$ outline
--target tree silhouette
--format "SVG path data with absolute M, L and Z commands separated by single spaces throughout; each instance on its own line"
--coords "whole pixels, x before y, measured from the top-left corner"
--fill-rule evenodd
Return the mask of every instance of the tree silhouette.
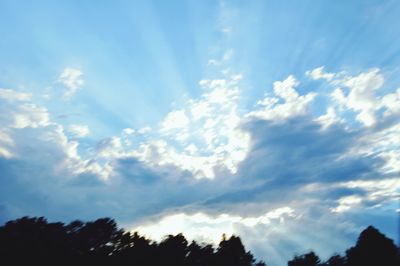
M 23 217 L 14 221 L 7 222 L 4 226 L 0 228 L 0 257 L 6 261 L 12 261 L 16 264 L 25 264 L 30 261 L 36 261 L 42 264 L 46 264 L 65 256 L 70 254 L 69 251 L 67 239 L 65 233 L 65 229 L 63 223 L 47 223 L 46 219 L 42 217 L 36 218 Z
M 392 240 L 388 238 L 377 230 L 376 228 L 370 226 L 361 233 L 355 246 L 351 248 L 346 251 L 347 259 L 347 265 L 350 266 L 394 266 L 399 265 L 396 257 L 397 253 L 397 249 L 395 245 Z
M 313 252 L 309 252 L 309 253 L 299 256 L 295 256 L 294 259 L 288 262 L 288 266 L 319 266 L 320 264 L 320 260 L 318 256 Z
M 224 234 L 222 241 L 220 243 L 216 253 L 217 265 L 245 266 L 251 266 L 255 261 L 253 256 L 250 252 L 246 252 L 244 247 L 239 237 L 235 236 L 232 236 L 227 240 Z
M 335 254 L 326 261 L 323 265 L 326 266 L 345 266 L 346 264 L 346 258 L 338 254 Z
M 66 225 L 62 223 L 50 223 L 43 217 L 34 218 L 23 217 L 0 226 L 0 265 L 24 266 L 33 265 L 48 266 L 52 265 L 65 266 L 95 265 L 100 266 L 164 266 L 267 266 L 264 262 L 255 260 L 251 252 L 247 251 L 238 236 L 232 236 L 228 239 L 224 234 L 217 248 L 209 244 L 199 244 L 193 241 L 189 244 L 185 237 L 181 234 L 167 236 L 159 243 L 150 240 L 136 233 L 131 233 L 118 228 L 116 222 L 109 218 L 103 218 L 90 222 L 74 221 Z M 371 226 L 361 233 L 355 246 L 347 250 L 344 257 L 336 254 L 323 263 L 315 253 L 311 252 L 295 257 L 288 262 L 288 266 L 395 266 L 400 265 L 398 250 L 393 241 L 385 236 L 376 229 Z
M 214 249 L 212 245 L 204 245 L 202 246 L 198 245 L 195 241 L 191 241 L 193 242 L 188 246 L 188 254 L 186 258 L 186 265 L 196 266 L 207 265 L 215 265 L 216 261 L 215 263 Z
M 188 242 L 182 234 L 178 234 L 177 236 L 169 235 L 163 239 L 159 246 L 159 254 L 160 264 L 170 265 L 183 266 L 185 261 L 186 256 L 188 252 Z

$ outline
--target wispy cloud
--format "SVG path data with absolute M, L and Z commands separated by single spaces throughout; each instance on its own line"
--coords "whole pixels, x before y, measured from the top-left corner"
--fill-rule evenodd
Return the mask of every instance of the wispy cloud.
M 14 91 L 16 90 L 6 89 L 0 88 L 0 98 L 1 98 L 8 101 L 28 101 L 30 100 L 32 95 L 30 93 L 22 92 Z
M 58 82 L 64 85 L 66 89 L 66 90 L 63 95 L 64 99 L 68 100 L 69 99 L 84 85 L 83 74 L 81 70 L 68 67 L 63 70 L 58 79 Z
M 76 124 L 72 124 L 68 126 L 68 131 L 74 136 L 72 137 L 78 138 L 82 138 L 87 136 L 90 134 L 90 130 L 88 126 L 86 125 Z

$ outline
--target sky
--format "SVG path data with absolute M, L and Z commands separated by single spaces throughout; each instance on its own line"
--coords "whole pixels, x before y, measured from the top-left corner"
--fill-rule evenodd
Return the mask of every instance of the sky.
M 313 250 L 323 258 L 351 247 L 364 227 L 373 225 L 398 242 L 400 175 L 400 26 L 400 2 L 367 0 L 241 1 L 42 1 L 0 0 L 0 223 L 23 216 L 45 216 L 51 221 L 89 220 L 109 216 L 126 229 L 139 232 L 157 241 L 167 234 L 183 232 L 189 240 L 218 243 L 223 233 L 239 235 L 248 249 L 272 266 L 282 265 L 294 255 Z

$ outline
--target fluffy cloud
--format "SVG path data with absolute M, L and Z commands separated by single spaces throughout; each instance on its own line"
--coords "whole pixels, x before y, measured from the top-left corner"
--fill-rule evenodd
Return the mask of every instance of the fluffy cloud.
M 331 85 L 336 87 L 331 94 L 332 99 L 339 105 L 339 108 L 350 110 L 357 113 L 356 118 L 359 122 L 368 127 L 375 126 L 377 119 L 377 112 L 382 109 L 385 111 L 385 116 L 389 115 L 398 114 L 400 110 L 398 107 L 400 103 L 399 90 L 393 93 L 389 93 L 381 97 L 378 96 L 378 92 L 382 87 L 384 83 L 384 77 L 377 68 L 371 69 L 369 71 L 360 73 L 356 76 L 352 76 L 344 72 L 336 73 L 328 73 L 324 72 L 324 67 L 320 67 L 311 71 L 305 73 L 315 79 L 326 79 Z
M 270 120 L 280 120 L 305 114 L 310 103 L 312 102 L 316 95 L 316 93 L 311 92 L 305 95 L 301 95 L 294 89 L 300 84 L 293 76 L 289 76 L 288 78 L 283 81 L 278 81 L 273 84 L 274 93 L 276 97 L 266 97 L 257 103 L 263 108 L 258 110 L 250 112 L 246 115 L 249 117 L 255 117 Z
M 0 165 L 2 176 L 0 180 L 1 184 L 1 201 L 7 211 L 3 219 L 24 215 L 39 215 L 43 212 L 56 212 L 49 202 L 55 202 L 62 205 L 70 197 L 68 190 L 68 183 L 78 179 L 93 176 L 97 179 L 103 178 L 107 173 L 107 169 L 101 166 L 95 161 L 81 158 L 78 151 L 79 143 L 68 139 L 63 126 L 51 120 L 49 111 L 45 108 L 37 105 L 25 98 L 20 101 L 11 101 L 7 99 L 0 99 L 0 122 L 1 127 L 0 136 Z
M 386 108 L 385 115 L 399 114 L 400 112 L 400 89 L 397 89 L 396 92 L 386 94 L 381 100 L 381 106 L 385 108 Z
M 374 94 L 377 89 L 381 88 L 384 82 L 383 76 L 380 74 L 378 69 L 373 69 L 366 73 L 362 73 L 355 77 L 349 77 L 341 83 L 349 89 L 349 94 L 343 98 L 339 103 L 344 105 L 350 109 L 357 111 L 358 113 L 356 118 L 365 125 L 368 126 L 375 124 L 376 120 L 375 116 L 375 112 L 379 106 L 379 103 L 377 99 Z
M 58 82 L 64 85 L 67 89 L 63 95 L 64 99 L 68 99 L 80 89 L 84 83 L 84 81 L 82 77 L 83 73 L 80 70 L 72 68 L 65 68 L 58 78 Z
M 179 129 L 184 128 L 189 124 L 189 120 L 183 110 L 177 110 L 169 113 L 164 120 L 162 124 L 162 130 L 164 131 L 168 131 L 172 129 Z
M 331 126 L 340 122 L 342 122 L 344 121 L 340 118 L 338 116 L 336 112 L 334 107 L 330 106 L 327 110 L 325 114 L 320 116 L 314 120 L 318 122 L 322 125 L 322 130 L 326 129 Z
M 165 137 L 157 140 L 142 144 L 137 150 L 129 153 L 139 157 L 143 162 L 158 166 L 167 165 L 175 165 L 185 171 L 189 171 L 197 178 L 215 178 L 217 169 L 226 169 L 232 173 L 236 173 L 238 163 L 243 160 L 246 154 L 249 142 L 247 133 L 238 128 L 241 120 L 238 110 L 238 99 L 239 93 L 238 84 L 243 77 L 240 75 L 229 75 L 225 78 L 219 79 L 205 79 L 198 82 L 205 92 L 198 100 L 189 100 L 184 108 L 171 111 L 161 123 L 160 130 Z

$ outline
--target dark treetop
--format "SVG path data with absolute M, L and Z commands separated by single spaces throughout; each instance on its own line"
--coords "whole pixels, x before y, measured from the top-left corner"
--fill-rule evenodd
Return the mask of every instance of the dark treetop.
M 109 218 L 104 218 L 89 222 L 74 221 L 66 225 L 62 223 L 49 223 L 44 217 L 36 218 L 25 217 L 11 221 L 0 227 L 0 265 L 92 265 L 101 266 L 105 265 L 162 266 L 267 266 L 264 262 L 255 260 L 251 252 L 246 250 L 239 237 L 235 236 L 228 238 L 224 235 L 217 248 L 209 244 L 200 244 L 194 241 L 189 243 L 182 234 L 166 236 L 161 242 L 155 242 L 145 238 L 136 232 L 132 234 L 117 227 L 115 221 Z M 321 262 L 318 256 L 313 252 L 294 257 L 287 266 L 399 266 L 399 251 L 391 239 L 387 238 L 376 229 L 370 226 L 361 233 L 355 246 L 347 250 L 345 256 L 335 254 L 325 262 Z

